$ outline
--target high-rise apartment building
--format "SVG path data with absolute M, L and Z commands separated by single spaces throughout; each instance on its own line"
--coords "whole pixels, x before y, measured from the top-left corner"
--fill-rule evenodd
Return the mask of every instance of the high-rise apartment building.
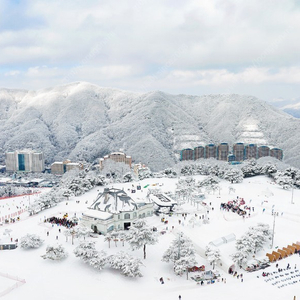
M 205 146 L 205 158 L 215 158 L 216 160 L 217 156 L 217 149 L 216 145 L 212 144 L 209 144 Z
M 250 144 L 245 146 L 245 159 L 253 159 L 251 158 L 257 159 L 257 145 L 255 144 Z
M 189 160 L 193 160 L 193 156 L 194 158 L 193 153 L 194 153 L 193 149 L 187 148 L 189 149 L 183 149 L 180 153 L 180 160 L 182 161 Z
M 222 143 L 220 144 L 219 144 L 217 148 L 218 156 L 218 160 L 227 161 L 228 161 L 229 147 L 228 143 Z
M 195 147 L 194 150 L 194 155 L 193 159 L 196 160 L 201 159 L 199 158 L 204 158 L 205 148 L 202 146 L 197 146 L 199 147 Z
M 283 153 L 282 149 L 276 148 L 272 148 L 270 151 L 270 155 L 271 157 L 275 157 L 276 159 L 281 160 L 283 159 Z
M 21 171 L 26 172 L 41 172 L 45 170 L 44 154 L 41 152 L 35 152 L 34 150 L 27 149 L 23 150 L 19 150 L 12 152 L 5 152 L 6 170 L 9 172 Z
M 270 156 L 270 148 L 267 146 L 259 146 L 258 149 L 258 153 L 257 157 L 259 158 L 267 156 Z

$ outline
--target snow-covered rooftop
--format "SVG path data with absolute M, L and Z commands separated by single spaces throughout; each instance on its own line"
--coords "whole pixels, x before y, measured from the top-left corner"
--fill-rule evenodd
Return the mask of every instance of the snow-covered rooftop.
M 100 219 L 103 220 L 105 220 L 109 219 L 113 217 L 113 214 L 107 212 L 96 210 L 90 209 L 86 211 L 82 214 L 89 217 Z
M 109 189 L 108 188 L 103 190 L 103 192 L 99 194 L 96 200 L 91 206 L 90 208 L 96 210 L 113 213 L 118 213 L 124 211 L 133 211 L 137 209 L 137 203 L 130 197 L 126 194 L 124 190 L 117 189 L 113 188 Z

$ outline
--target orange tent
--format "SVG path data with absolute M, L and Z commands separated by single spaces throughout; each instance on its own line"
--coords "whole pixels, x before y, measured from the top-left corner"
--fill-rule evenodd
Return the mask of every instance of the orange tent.
M 279 253 L 275 251 L 274 252 L 273 250 L 272 255 L 274 255 L 276 259 L 275 258 L 276 261 L 280 259 L 281 259 L 281 257 L 280 253 Z
M 282 258 L 284 258 L 288 256 L 286 252 L 286 251 L 280 249 L 276 250 L 279 252 Z
M 286 252 L 288 256 L 293 254 L 292 250 L 288 248 L 284 247 L 283 246 L 283 250 L 286 251 Z
M 296 251 L 297 250 L 296 247 L 289 245 L 286 247 L 289 248 L 292 252 L 293 255 Z
M 267 253 L 266 255 L 269 259 L 270 262 L 272 262 L 276 261 L 276 259 L 275 255 L 274 255 Z
M 297 244 L 293 243 L 292 246 L 296 247 L 296 248 L 299 252 L 300 248 L 300 246 L 297 241 Z

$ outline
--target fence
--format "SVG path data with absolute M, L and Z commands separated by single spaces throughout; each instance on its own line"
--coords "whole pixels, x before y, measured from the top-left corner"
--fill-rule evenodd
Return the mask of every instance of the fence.
M 4 290 L 5 291 L 0 292 L 0 297 L 1 297 L 7 294 L 13 290 L 21 286 L 26 283 L 25 279 L 22 279 L 16 276 L 10 275 L 6 273 L 1 273 L 0 271 L 0 276 L 17 281 L 11 286 Z

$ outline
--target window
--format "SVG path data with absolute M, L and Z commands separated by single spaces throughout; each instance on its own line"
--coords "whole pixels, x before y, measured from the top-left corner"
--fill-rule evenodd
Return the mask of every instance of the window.
M 113 230 L 114 228 L 114 226 L 112 224 L 107 230 L 107 232 L 109 232 Z
M 127 213 L 124 215 L 124 219 L 130 219 L 130 215 L 131 214 Z
M 135 211 L 133 214 L 134 219 L 135 218 L 137 217 L 137 213 Z

